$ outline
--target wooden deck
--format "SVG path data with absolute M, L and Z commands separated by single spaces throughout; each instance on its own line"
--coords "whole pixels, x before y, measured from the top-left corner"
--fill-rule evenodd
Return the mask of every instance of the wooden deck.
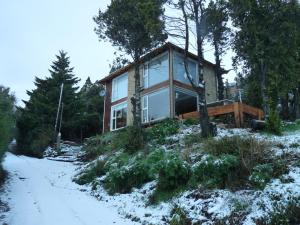
M 260 120 L 263 118 L 263 112 L 261 109 L 250 106 L 243 103 L 237 102 L 232 103 L 234 104 L 222 105 L 223 106 L 208 107 L 208 113 L 210 117 L 222 115 L 232 113 L 234 114 L 235 123 L 236 127 L 243 127 L 244 125 L 244 114 L 247 114 L 252 116 Z M 183 114 L 179 117 L 182 119 L 194 118 L 198 118 L 200 112 L 196 111 L 195 112 L 185 113 L 187 114 Z

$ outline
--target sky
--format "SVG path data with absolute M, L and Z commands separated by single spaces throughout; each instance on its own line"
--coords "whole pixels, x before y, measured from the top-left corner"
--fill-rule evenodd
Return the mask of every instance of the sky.
M 50 75 L 48 70 L 60 50 L 66 51 L 70 57 L 71 65 L 74 69 L 74 74 L 81 79 L 80 87 L 89 76 L 93 82 L 102 78 L 108 74 L 109 70 L 109 65 L 113 60 L 116 49 L 108 42 L 100 42 L 94 31 L 95 24 L 92 18 L 98 13 L 99 8 L 105 9 L 111 0 L 42 0 L 0 0 L 0 84 L 11 88 L 11 91 L 17 96 L 17 104 L 23 106 L 21 99 L 28 100 L 28 96 L 25 91 L 35 89 L 34 80 L 36 76 L 42 78 Z M 223 66 L 227 69 L 231 69 L 231 58 L 233 54 L 229 49 L 227 56 L 225 56 Z M 205 46 L 205 56 L 207 60 L 214 62 L 213 50 L 211 50 L 211 46 Z M 233 81 L 234 76 L 234 72 L 232 71 L 224 78 Z

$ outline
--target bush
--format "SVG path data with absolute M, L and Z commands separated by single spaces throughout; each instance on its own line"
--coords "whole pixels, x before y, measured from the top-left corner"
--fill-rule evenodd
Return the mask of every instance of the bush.
M 119 133 L 114 141 L 115 141 L 117 146 L 124 149 L 126 152 L 131 153 L 131 154 L 136 152 L 137 151 L 142 149 L 144 145 L 144 137 L 143 130 L 139 128 L 132 126 L 128 126 L 130 127 L 127 127 L 121 131 Z
M 231 137 L 225 137 L 221 139 L 209 139 L 204 142 L 204 150 L 211 154 L 215 156 L 219 156 L 225 154 L 237 156 L 240 162 L 240 166 L 241 172 L 248 173 L 258 164 L 262 164 L 267 161 L 271 154 L 271 144 L 265 141 L 258 140 L 254 138 L 243 138 L 239 136 L 233 136 Z
M 221 155 L 220 157 L 216 157 L 211 155 L 206 155 L 193 169 L 193 182 L 197 183 L 201 183 L 209 187 L 213 187 L 224 188 L 228 185 L 235 176 L 234 172 L 238 169 L 239 161 L 237 157 L 233 155 Z
M 82 173 L 77 177 L 74 180 L 77 184 L 82 185 L 89 183 L 91 183 L 96 178 L 105 174 L 106 172 L 104 168 L 105 163 L 106 162 L 102 160 L 98 160 L 98 161 Z
M 169 224 L 172 225 L 190 225 L 192 224 L 191 220 L 187 217 L 187 213 L 182 209 L 178 206 L 176 206 L 172 209 L 171 214 L 171 219 Z
M 264 188 L 267 183 L 271 180 L 273 172 L 273 168 L 271 164 L 259 164 L 253 168 L 252 174 L 250 175 L 249 179 L 252 183 L 255 186 L 262 189 L 263 188 Z
M 194 144 L 196 143 L 200 143 L 204 140 L 203 139 L 200 133 L 195 133 L 187 135 L 184 138 L 184 142 L 186 146 L 190 147 Z
M 281 135 L 282 133 L 282 124 L 280 119 L 279 114 L 276 110 L 270 110 L 270 113 L 268 119 L 267 117 L 266 127 L 266 131 L 272 133 L 272 134 Z
M 163 144 L 165 143 L 165 139 L 166 137 L 177 133 L 179 129 L 179 123 L 177 120 L 171 119 L 167 119 L 155 125 L 154 125 L 147 130 L 147 140 L 150 141 L 154 140 L 159 144 Z
M 114 166 L 111 167 L 104 181 L 104 186 L 106 189 L 110 194 L 119 193 L 126 193 L 130 192 L 133 187 L 139 187 L 143 184 L 151 180 L 148 174 L 149 166 L 144 163 L 141 161 L 137 161 L 131 164 L 127 165 L 125 165 L 120 167 Z
M 188 126 L 195 125 L 199 124 L 199 119 L 197 118 L 198 119 L 192 118 L 187 118 L 189 119 L 185 119 L 183 123 Z
M 158 189 L 163 191 L 167 191 L 174 190 L 179 187 L 184 185 L 188 182 L 191 175 L 191 170 L 189 165 L 183 161 L 176 155 L 172 154 L 173 155 L 169 155 L 166 159 L 162 161 L 162 163 L 161 167 L 159 171 L 158 184 Z

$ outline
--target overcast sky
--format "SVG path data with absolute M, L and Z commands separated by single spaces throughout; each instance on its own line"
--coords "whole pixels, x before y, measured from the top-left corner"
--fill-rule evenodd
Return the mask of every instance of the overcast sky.
M 80 85 L 90 76 L 93 82 L 107 75 L 109 70 L 109 63 L 111 63 L 115 49 L 109 43 L 100 42 L 94 32 L 95 23 L 92 19 L 97 13 L 99 8 L 103 9 L 109 4 L 110 0 L 33 0 L 1 0 L 0 7 L 0 85 L 8 86 L 15 94 L 18 100 L 18 104 L 21 105 L 21 99 L 29 99 L 25 91 L 34 89 L 33 81 L 35 76 L 42 77 L 49 76 L 48 70 L 51 64 L 59 50 L 63 50 L 68 52 L 75 75 L 82 79 Z M 232 53 L 228 52 L 223 66 L 227 69 L 231 69 L 231 59 Z M 213 51 L 211 50 L 204 53 L 207 60 L 214 62 Z M 225 77 L 232 81 L 234 76 L 232 72 Z M 205 50 L 212 49 L 208 45 Z

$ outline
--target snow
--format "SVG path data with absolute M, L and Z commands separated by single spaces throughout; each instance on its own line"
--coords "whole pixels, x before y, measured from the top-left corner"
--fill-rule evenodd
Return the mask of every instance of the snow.
M 149 206 L 148 199 L 155 189 L 156 181 L 149 182 L 139 189 L 133 189 L 132 193 L 109 195 L 100 184 L 92 191 L 92 185 L 80 186 L 72 182 L 72 178 L 80 171 L 89 166 L 91 162 L 79 166 L 69 162 L 52 161 L 58 157 L 35 159 L 22 156 L 18 157 L 8 153 L 3 166 L 9 171 L 11 178 L 6 185 L 6 192 L 0 199 L 8 203 L 11 209 L 6 215 L 5 220 L 9 225 L 48 225 L 59 224 L 66 225 L 70 224 L 75 225 L 84 224 L 91 225 L 98 224 L 108 225 L 113 224 L 124 225 L 128 224 L 159 225 L 167 225 L 173 206 L 177 205 L 187 212 L 188 217 L 196 224 L 214 224 L 215 220 L 227 218 L 237 211 L 241 212 L 243 220 L 239 223 L 246 225 L 255 225 L 255 220 L 263 218 L 267 220 L 274 211 L 275 203 L 283 206 L 287 205 L 290 198 L 300 196 L 300 165 L 290 165 L 288 173 L 279 179 L 272 179 L 263 190 L 241 190 L 237 191 L 223 190 L 209 190 L 200 186 L 194 190 L 187 190 L 169 201 Z M 300 142 L 300 132 L 285 133 L 281 136 L 255 133 L 248 129 L 226 129 L 218 127 L 218 138 L 238 135 L 244 137 L 251 137 L 275 143 L 273 149 L 275 155 L 291 154 L 299 160 L 300 147 L 292 144 Z M 178 134 L 173 135 L 167 139 L 176 141 L 180 146 L 184 146 L 184 137 L 190 134 L 199 133 L 201 129 L 199 125 L 187 126 L 183 125 Z M 80 152 L 80 146 L 75 151 L 72 147 L 64 146 L 64 154 L 70 157 L 72 162 Z M 171 152 L 170 146 L 165 145 L 161 147 Z M 105 176 L 97 178 L 101 185 Z M 206 160 L 207 155 L 202 155 L 202 160 Z
M 36 159 L 23 156 L 16 156 L 8 152 L 4 162 L 4 168 L 9 172 L 10 178 L 5 188 L 6 192 L 2 194 L 1 198 L 4 202 L 8 202 L 11 210 L 6 214 L 4 219 L 7 224 L 12 225 L 92 225 L 96 224 L 109 225 L 118 224 L 122 225 L 137 224 L 132 221 L 127 219 L 121 218 L 116 209 L 110 205 L 103 202 L 98 201 L 87 193 L 82 191 L 80 186 L 72 182 L 71 178 L 74 174 L 76 166 L 67 162 L 62 162 L 52 161 L 45 159 Z

